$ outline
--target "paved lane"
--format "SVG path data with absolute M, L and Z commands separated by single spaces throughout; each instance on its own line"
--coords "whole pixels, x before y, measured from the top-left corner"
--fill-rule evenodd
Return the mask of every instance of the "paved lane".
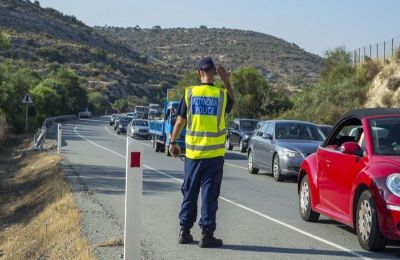
M 306 259 L 348 259 L 371 258 L 392 259 L 399 255 L 399 248 L 389 248 L 382 254 L 373 254 L 365 252 L 359 247 L 356 236 L 346 227 L 336 222 L 323 218 L 316 224 L 303 222 L 300 218 L 298 212 L 296 186 L 295 181 L 277 183 L 267 174 L 251 175 L 246 172 L 247 161 L 245 155 L 235 152 L 227 152 L 218 218 L 218 225 L 216 235 L 224 240 L 225 246 L 221 249 L 200 249 L 196 244 L 180 245 L 176 242 L 179 229 L 177 217 L 182 197 L 180 192 L 183 164 L 179 159 L 169 158 L 152 150 L 151 143 L 145 140 L 138 140 L 144 147 L 144 196 L 143 253 L 146 258 L 155 259 L 289 259 L 297 258 Z M 107 210 L 108 214 L 121 230 L 116 231 L 122 238 L 124 191 L 124 160 L 126 137 L 116 135 L 108 125 L 108 118 L 99 118 L 98 121 L 83 120 L 66 124 L 64 128 L 65 138 L 63 149 L 65 156 L 74 167 L 92 195 Z M 198 241 L 201 233 L 196 225 L 193 230 L 194 238 Z

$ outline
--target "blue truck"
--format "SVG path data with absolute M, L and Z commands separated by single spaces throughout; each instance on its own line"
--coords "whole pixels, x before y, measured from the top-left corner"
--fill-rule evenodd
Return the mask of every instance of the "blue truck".
M 180 101 L 170 101 L 165 103 L 164 110 L 164 119 L 158 120 L 153 120 L 149 121 L 149 131 L 152 137 L 153 149 L 157 152 L 164 152 L 167 156 L 171 156 L 170 155 L 168 147 L 170 143 L 172 133 L 176 119 L 177 115 L 177 109 L 179 105 Z M 184 127 L 181 133 L 181 135 L 177 141 L 177 143 L 182 150 L 183 154 L 185 150 L 185 135 L 186 131 Z

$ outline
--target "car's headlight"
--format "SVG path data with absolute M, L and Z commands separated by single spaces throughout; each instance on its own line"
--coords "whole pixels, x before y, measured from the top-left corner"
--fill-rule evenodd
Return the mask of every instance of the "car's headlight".
M 122 128 L 123 128 L 123 125 L 118 124 L 120 125 L 117 127 Z
M 281 156 L 292 158 L 299 157 L 301 157 L 301 154 L 295 151 L 289 150 L 290 149 L 286 149 L 282 150 L 279 154 Z
M 387 187 L 391 193 L 392 192 L 395 195 L 399 197 L 400 197 L 400 174 L 398 173 L 393 173 L 387 177 L 386 182 Z
M 133 132 L 136 133 L 139 131 L 137 128 L 133 128 Z
M 249 139 L 249 135 L 245 134 L 247 135 L 244 135 L 244 139 Z

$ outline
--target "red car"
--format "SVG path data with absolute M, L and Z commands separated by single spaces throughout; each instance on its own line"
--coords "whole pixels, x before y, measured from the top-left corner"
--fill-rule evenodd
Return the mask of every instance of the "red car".
M 400 109 L 379 108 L 377 109 L 361 109 L 350 112 L 338 120 L 332 131 L 322 145 L 318 148 L 317 152 L 307 157 L 302 163 L 298 179 L 299 207 L 301 217 L 306 221 L 316 222 L 321 214 L 355 228 L 360 245 L 365 249 L 371 251 L 379 251 L 384 249 L 388 240 L 400 240 Z

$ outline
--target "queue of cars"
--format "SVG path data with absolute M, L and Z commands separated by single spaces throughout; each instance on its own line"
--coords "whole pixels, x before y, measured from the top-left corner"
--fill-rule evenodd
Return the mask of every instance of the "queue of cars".
M 290 176 L 297 176 L 297 183 L 299 214 L 304 221 L 316 222 L 321 214 L 353 228 L 357 235 L 360 246 L 368 251 L 379 251 L 384 249 L 388 241 L 400 239 L 400 109 L 362 109 L 349 112 L 336 122 L 335 126 L 317 125 L 310 122 L 291 120 L 275 120 L 259 121 L 251 119 L 234 119 L 227 130 L 226 149 L 231 150 L 238 145 L 240 152 L 247 152 L 249 173 L 256 174 L 261 170 L 271 173 L 276 181 L 281 181 Z M 131 118 L 123 115 L 119 120 L 117 129 L 124 132 L 127 117 L 129 121 L 127 128 L 131 136 L 145 138 L 149 136 L 147 120 Z M 110 124 L 117 124 L 118 115 L 110 118 Z
M 119 115 L 115 114 L 111 115 L 110 120 L 110 126 L 114 126 L 114 130 L 119 134 L 125 133 L 132 137 L 133 138 L 139 138 L 148 139 L 151 137 L 149 131 L 149 124 L 148 120 L 137 118 L 134 113 L 128 113 L 124 115 Z
M 272 173 L 275 181 L 281 181 L 288 176 L 298 176 L 299 212 L 302 219 L 311 222 L 316 222 L 321 214 L 354 228 L 362 248 L 369 251 L 379 251 L 384 249 L 388 241 L 395 240 L 400 241 L 400 109 L 362 109 L 349 112 L 336 122 L 335 126 L 318 125 L 308 122 L 289 120 L 277 120 L 261 121 L 256 124 L 253 135 L 247 139 L 244 127 L 240 126 L 241 120 L 234 120 L 227 133 L 227 149 L 231 149 L 233 145 L 239 145 L 241 153 L 246 149 L 243 144 L 247 143 L 248 165 L 248 170 L 251 174 L 255 174 L 262 170 Z

